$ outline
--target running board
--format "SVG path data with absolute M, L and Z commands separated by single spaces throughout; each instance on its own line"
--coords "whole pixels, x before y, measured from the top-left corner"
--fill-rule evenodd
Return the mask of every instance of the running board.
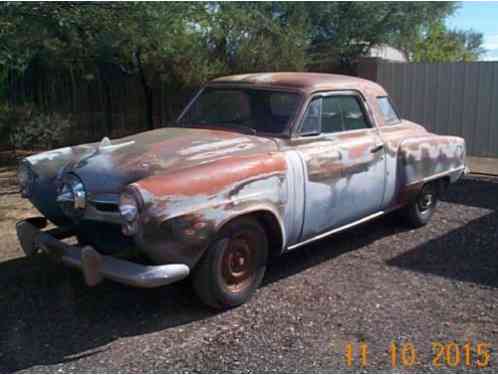
M 386 213 L 383 211 L 379 211 L 379 212 L 372 214 L 354 222 L 345 225 L 334 229 L 311 238 L 293 245 L 287 247 L 287 250 L 293 250 L 297 248 L 318 240 L 319 240 L 328 236 L 348 229 L 366 222 L 367 222 L 382 215 Z

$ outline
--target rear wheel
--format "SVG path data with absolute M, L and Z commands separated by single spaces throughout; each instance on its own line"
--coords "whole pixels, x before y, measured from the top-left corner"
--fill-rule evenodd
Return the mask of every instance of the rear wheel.
M 208 249 L 194 271 L 193 280 L 194 289 L 204 303 L 216 308 L 230 308 L 246 302 L 252 295 L 262 281 L 266 267 L 268 255 L 268 243 L 265 231 L 256 220 L 249 218 L 242 218 L 229 223 L 222 229 L 218 237 Z
M 439 186 L 437 182 L 431 182 L 423 186 L 415 201 L 413 202 L 403 210 L 404 216 L 409 225 L 417 228 L 426 225 L 430 220 L 437 206 L 439 193 Z

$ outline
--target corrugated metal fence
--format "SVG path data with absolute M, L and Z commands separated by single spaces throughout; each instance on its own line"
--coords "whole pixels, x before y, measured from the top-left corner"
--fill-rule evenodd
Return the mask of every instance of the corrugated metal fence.
M 498 62 L 450 63 L 397 63 L 377 62 L 377 81 L 389 92 L 403 117 L 423 125 L 428 129 L 436 133 L 461 136 L 466 138 L 468 155 L 486 157 L 498 157 Z

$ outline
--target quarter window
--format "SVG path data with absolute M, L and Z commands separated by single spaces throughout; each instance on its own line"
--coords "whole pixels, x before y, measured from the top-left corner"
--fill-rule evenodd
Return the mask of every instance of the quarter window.
M 302 135 L 312 135 L 320 133 L 321 107 L 322 102 L 321 98 L 317 98 L 312 101 L 309 105 L 305 113 L 302 127 L 301 132 Z
M 400 119 L 398 115 L 391 102 L 390 98 L 386 96 L 387 97 L 379 97 L 377 98 L 380 110 L 384 118 L 384 121 L 385 125 L 392 125 L 396 124 L 400 122 Z

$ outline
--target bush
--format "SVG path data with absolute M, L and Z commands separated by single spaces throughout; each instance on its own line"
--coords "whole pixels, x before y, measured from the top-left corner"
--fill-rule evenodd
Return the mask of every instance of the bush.
M 0 103 L 0 146 L 10 145 L 10 136 L 14 121 L 16 121 L 14 112 L 10 106 L 4 103 Z
M 31 108 L 26 107 L 21 111 L 17 110 L 14 115 L 9 116 L 11 122 L 8 130 L 11 145 L 15 148 L 38 148 L 49 149 L 57 147 L 63 144 L 69 129 L 71 128 L 72 124 L 70 115 L 56 113 L 46 114 L 37 112 Z

